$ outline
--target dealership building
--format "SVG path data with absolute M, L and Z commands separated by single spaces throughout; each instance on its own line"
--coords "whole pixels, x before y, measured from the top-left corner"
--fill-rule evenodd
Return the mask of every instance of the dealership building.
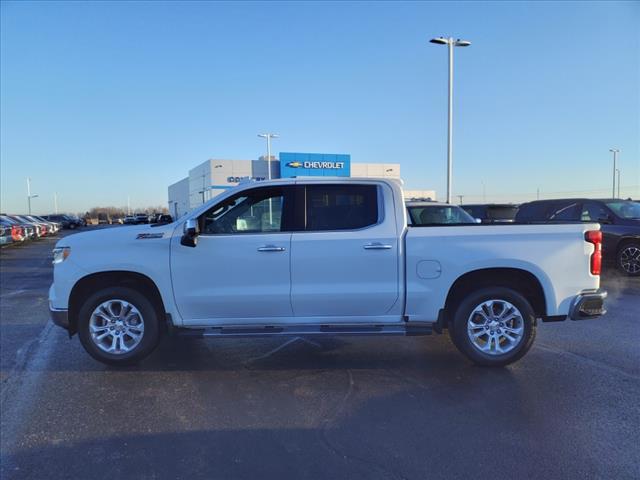
M 278 159 L 272 156 L 270 163 L 265 156 L 255 160 L 210 159 L 191 169 L 186 177 L 168 187 L 168 206 L 170 214 L 177 218 L 223 192 L 247 180 L 261 181 L 269 178 L 269 163 L 271 172 L 270 178 L 288 178 L 298 176 L 322 176 L 366 178 L 400 178 L 400 165 L 396 163 L 352 163 L 350 155 L 345 154 L 301 153 L 281 152 Z M 404 192 L 409 197 L 431 198 L 435 200 L 435 190 L 413 190 Z

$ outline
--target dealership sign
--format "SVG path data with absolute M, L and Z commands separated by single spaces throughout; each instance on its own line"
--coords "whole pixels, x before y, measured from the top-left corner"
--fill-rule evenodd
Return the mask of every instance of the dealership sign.
M 296 176 L 350 176 L 350 155 L 344 154 L 330 154 L 302 153 L 280 152 L 281 177 L 284 178 Z

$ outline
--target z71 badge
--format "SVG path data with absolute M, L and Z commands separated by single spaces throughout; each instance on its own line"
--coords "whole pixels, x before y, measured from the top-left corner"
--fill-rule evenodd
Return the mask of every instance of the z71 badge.
M 162 233 L 141 233 L 137 235 L 136 239 L 148 239 L 163 238 L 164 234 Z

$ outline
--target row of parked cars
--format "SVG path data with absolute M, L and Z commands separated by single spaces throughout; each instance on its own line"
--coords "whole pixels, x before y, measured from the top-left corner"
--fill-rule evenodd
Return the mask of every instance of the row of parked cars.
M 40 216 L 30 215 L 10 215 L 2 214 L 0 217 L 0 245 L 5 245 L 33 240 L 43 237 L 55 235 L 62 227 L 58 222 L 50 221 Z
M 600 224 L 603 237 L 603 261 L 609 265 L 614 266 L 622 273 L 631 276 L 640 276 L 640 202 L 631 200 L 615 199 L 583 199 L 538 200 L 517 205 L 513 204 L 470 204 L 458 206 L 414 199 L 407 202 L 409 221 L 415 225 L 449 225 L 479 223 L 486 224 L 529 224 L 579 222 Z
M 77 216 L 57 214 L 39 216 L 35 215 L 16 215 L 0 214 L 0 245 L 18 244 L 27 241 L 54 235 L 61 229 L 75 229 L 86 225 L 85 221 Z
M 144 213 L 141 213 L 133 215 L 127 215 L 124 219 L 122 223 L 127 224 L 141 224 L 154 223 L 152 224 L 161 223 L 171 223 L 173 220 L 171 215 L 165 214 L 152 214 L 148 215 Z

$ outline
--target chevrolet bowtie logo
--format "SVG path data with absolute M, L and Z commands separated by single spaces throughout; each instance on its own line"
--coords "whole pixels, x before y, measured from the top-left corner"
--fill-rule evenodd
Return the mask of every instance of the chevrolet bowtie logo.
M 296 162 L 290 162 L 286 165 L 293 168 L 299 168 L 303 166 L 304 165 L 300 162 L 294 161 Z

